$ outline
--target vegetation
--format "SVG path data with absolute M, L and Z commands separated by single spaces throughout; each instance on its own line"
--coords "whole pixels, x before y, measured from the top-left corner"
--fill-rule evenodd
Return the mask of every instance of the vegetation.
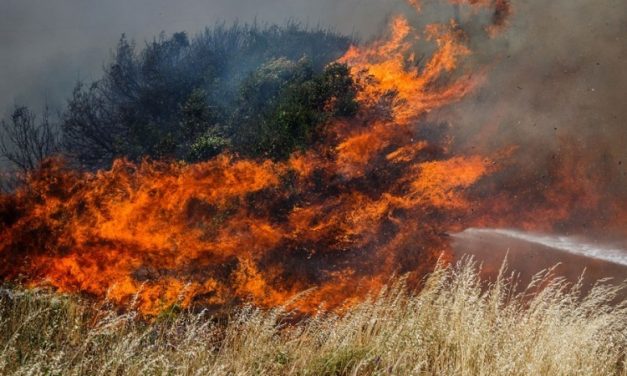
M 303 29 L 298 24 L 290 23 L 283 27 L 250 25 L 216 26 L 191 39 L 183 32 L 167 37 L 162 34 L 140 50 L 123 35 L 101 79 L 90 84 L 79 83 L 54 128 L 60 132 L 53 146 L 46 145 L 33 150 L 31 143 L 52 140 L 52 136 L 31 132 L 26 135 L 34 141 L 15 140 L 14 134 L 22 134 L 26 124 L 34 123 L 34 115 L 25 107 L 16 108 L 9 121 L 2 123 L 5 136 L 0 139 L 0 155 L 22 170 L 30 169 L 46 156 L 59 151 L 83 168 L 91 169 L 108 168 L 114 159 L 123 157 L 135 161 L 145 158 L 165 158 L 190 161 L 206 160 L 226 150 L 248 157 L 281 159 L 297 148 L 307 147 L 317 140 L 322 125 L 333 117 L 352 116 L 356 109 L 354 84 L 347 66 L 332 63 L 345 52 L 351 42 L 349 38 L 328 31 Z M 47 130 L 52 128 L 28 125 L 30 130 Z M 50 124 L 46 115 L 43 124 Z
M 42 119 L 38 121 L 37 116 L 25 107 L 17 107 L 12 114 L 9 120 L 4 120 L 0 122 L 0 128 L 2 129 L 4 137 L 2 142 L 0 142 L 0 154 L 24 172 L 35 169 L 44 158 L 58 151 L 58 135 L 50 121 L 49 115 L 47 109 L 44 113 Z
M 46 109 L 40 119 L 31 111 L 27 107 L 16 107 L 9 119 L 0 121 L 0 158 L 10 163 L 16 171 L 22 175 L 38 167 L 43 160 L 59 151 L 59 132 L 51 121 L 48 109 Z M 4 190 L 11 191 L 20 181 L 16 175 L 2 171 L 2 166 L 0 163 L 0 191 Z
M 487 287 L 482 284 L 475 264 L 466 261 L 454 267 L 440 267 L 425 280 L 424 289 L 410 294 L 399 282 L 377 297 L 352 308 L 341 315 L 325 314 L 295 322 L 286 312 L 244 308 L 227 319 L 212 318 L 205 312 L 171 310 L 151 322 L 142 321 L 132 312 L 119 314 L 103 306 L 97 309 L 77 298 L 6 286 L 0 295 L 0 373 L 10 375 L 154 374 L 159 375 L 253 374 L 346 375 L 384 374 L 413 375 L 627 375 L 627 303 L 615 304 L 621 288 L 600 284 L 587 294 L 582 294 L 579 286 L 568 286 L 562 281 L 539 277 L 520 294 L 511 279 L 503 278 Z
M 247 156 L 268 156 L 276 159 L 287 157 L 294 149 L 307 147 L 319 139 L 321 129 L 318 127 L 334 117 L 344 117 L 354 115 L 357 109 L 354 86 L 348 67 L 335 63 L 326 67 L 321 75 L 316 75 L 308 61 L 293 62 L 282 58 L 264 65 L 243 82 L 241 89 L 241 95 L 234 118 L 236 122 L 231 126 L 232 132 L 229 137 L 234 141 L 236 151 Z

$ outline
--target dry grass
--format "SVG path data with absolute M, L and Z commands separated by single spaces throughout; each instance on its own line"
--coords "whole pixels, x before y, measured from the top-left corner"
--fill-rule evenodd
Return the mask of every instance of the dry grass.
M 627 375 L 625 360 L 627 345 L 627 303 L 614 304 L 619 288 L 601 284 L 583 297 L 579 286 L 568 287 L 563 281 L 552 281 L 540 290 L 541 276 L 523 293 L 516 293 L 511 280 L 503 278 L 488 287 L 482 286 L 474 263 L 467 261 L 454 267 L 438 268 L 428 279 L 423 290 L 416 294 L 407 294 L 401 283 L 341 316 L 326 314 L 290 325 L 286 323 L 284 313 L 246 308 L 224 321 L 214 320 L 202 314 L 168 312 L 150 324 L 130 313 L 121 315 L 104 308 L 88 308 L 86 302 L 45 292 L 11 288 L 0 294 L 0 375 L 124 375 L 128 374 L 187 375 L 370 375 Z

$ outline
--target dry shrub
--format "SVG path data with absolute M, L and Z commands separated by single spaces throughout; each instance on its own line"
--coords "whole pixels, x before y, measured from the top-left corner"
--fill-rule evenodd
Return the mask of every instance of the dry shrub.
M 293 323 L 289 314 L 280 310 L 264 311 L 249 307 L 241 309 L 226 320 L 213 318 L 206 313 L 172 311 L 150 321 L 143 320 L 133 313 L 119 314 L 105 304 L 97 308 L 90 307 L 87 301 L 50 292 L 5 286 L 0 295 L 0 373 L 8 375 L 212 375 L 283 375 L 287 374 L 312 375 L 627 375 L 625 359 L 627 344 L 627 301 L 617 302 L 623 287 L 601 282 L 588 293 L 582 293 L 580 285 L 570 286 L 562 280 L 550 278 L 550 270 L 538 275 L 527 289 L 521 289 L 503 273 L 497 281 L 487 286 L 480 278 L 478 265 L 470 259 L 453 266 L 439 266 L 426 280 L 420 292 L 408 292 L 400 280 L 377 296 L 341 314 L 323 314 Z

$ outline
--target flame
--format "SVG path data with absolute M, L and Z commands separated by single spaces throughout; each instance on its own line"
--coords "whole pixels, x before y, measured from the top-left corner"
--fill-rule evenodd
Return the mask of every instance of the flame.
M 546 197 L 541 208 L 525 210 L 511 202 L 512 196 L 498 190 L 500 172 L 508 170 L 507 153 L 490 156 L 453 154 L 451 136 L 441 127 L 425 124 L 425 114 L 460 100 L 481 83 L 484 74 L 460 71 L 460 63 L 471 54 L 463 31 L 454 19 L 446 24 L 433 24 L 418 32 L 402 15 L 393 19 L 388 37 L 364 47 L 354 45 L 339 61 L 349 65 L 359 85 L 360 112 L 355 119 L 330 123 L 326 140 L 310 150 L 293 154 L 287 161 L 245 160 L 225 154 L 207 162 L 192 164 L 152 161 L 136 164 L 123 160 L 116 161 L 110 170 L 88 173 L 68 169 L 60 160 L 50 160 L 28 177 L 27 184 L 10 195 L 0 196 L 0 276 L 5 279 L 20 279 L 31 285 L 49 284 L 61 291 L 80 292 L 123 305 L 134 302 L 143 314 L 154 315 L 174 304 L 221 307 L 248 302 L 265 308 L 286 305 L 305 313 L 348 306 L 384 285 L 393 273 L 411 273 L 410 281 L 417 282 L 440 259 L 451 260 L 447 231 L 484 224 L 524 224 L 533 216 L 541 216 L 551 223 L 568 217 L 573 205 L 554 211 L 564 200 L 564 192 L 571 192 L 569 198 L 590 197 L 584 204 L 592 208 L 599 202 L 590 189 L 568 190 L 579 174 L 563 169 L 556 186 L 564 189 Z M 419 61 L 412 50 L 419 39 L 433 44 L 436 50 L 425 62 Z M 508 2 L 498 1 L 451 1 L 498 9 Z M 476 192 L 491 192 L 489 200 Z M 409 1 L 418 11 L 419 1 Z M 522 220 L 511 220 L 522 211 Z

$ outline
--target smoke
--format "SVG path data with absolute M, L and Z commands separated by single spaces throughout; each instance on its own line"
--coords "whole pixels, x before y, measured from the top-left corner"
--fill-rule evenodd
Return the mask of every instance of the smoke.
M 444 18 L 455 16 L 470 41 L 472 53 L 462 68 L 465 72 L 483 72 L 484 79 L 480 87 L 462 100 L 430 113 L 427 120 L 434 123 L 446 122 L 452 126 L 457 152 L 493 155 L 501 170 L 475 189 L 477 201 L 490 192 L 501 196 L 501 205 L 507 208 L 506 217 L 533 213 L 520 221 L 532 225 L 543 221 L 546 214 L 529 209 L 535 205 L 571 212 L 569 219 L 554 228 L 559 232 L 595 235 L 611 233 L 624 236 L 625 213 L 627 209 L 627 129 L 624 125 L 627 118 L 624 95 L 627 91 L 627 76 L 624 72 L 627 55 L 627 4 L 621 1 L 605 0 L 594 2 L 582 0 L 560 0 L 551 2 L 511 0 L 511 13 L 500 33 L 485 33 L 486 20 L 494 22 L 494 14 L 487 13 L 478 18 L 470 0 L 462 2 L 456 12 L 449 6 L 431 11 Z M 615 223 L 615 228 L 608 228 L 607 223 Z M 428 10 L 426 0 L 422 9 Z
M 462 101 L 433 116 L 447 118 L 454 125 L 459 143 L 466 148 L 495 150 L 509 144 L 518 144 L 530 162 L 548 156 L 559 157 L 570 150 L 563 149 L 565 142 L 575 148 L 575 154 L 585 154 L 596 161 L 596 167 L 614 176 L 620 183 L 615 183 L 621 196 L 625 198 L 627 178 L 627 137 L 625 95 L 627 91 L 627 75 L 625 71 L 627 56 L 627 3 L 620 0 L 560 0 L 551 2 L 539 1 L 512 1 L 513 13 L 503 34 L 488 42 L 480 34 L 472 35 L 475 55 L 471 59 L 473 63 L 488 65 L 488 78 L 482 88 Z

